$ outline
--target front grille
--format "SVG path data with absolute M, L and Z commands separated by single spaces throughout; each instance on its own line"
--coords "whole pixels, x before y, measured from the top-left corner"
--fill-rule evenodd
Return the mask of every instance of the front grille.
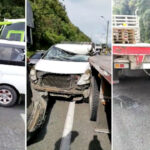
M 44 76 L 43 74 L 42 80 L 42 84 L 46 86 L 48 86 L 60 88 L 64 88 L 68 89 L 74 87 L 75 87 L 76 83 L 76 81 L 73 77 L 72 75 L 53 74 L 45 74 Z

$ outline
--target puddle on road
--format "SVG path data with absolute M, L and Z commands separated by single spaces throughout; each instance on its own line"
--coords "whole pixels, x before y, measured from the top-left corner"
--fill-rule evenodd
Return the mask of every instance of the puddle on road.
M 129 97 L 123 95 L 119 95 L 121 96 L 114 97 L 114 104 L 120 105 L 121 108 L 128 109 L 137 108 L 139 105 L 136 101 Z

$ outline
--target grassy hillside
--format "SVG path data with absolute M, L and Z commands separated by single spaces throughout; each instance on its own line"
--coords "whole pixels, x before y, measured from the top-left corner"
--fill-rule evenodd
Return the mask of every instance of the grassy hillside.
M 65 10 L 65 7 L 57 0 L 30 0 L 30 1 L 33 11 L 34 16 L 35 28 L 33 31 L 33 39 L 34 45 L 29 49 L 31 50 L 42 49 L 46 49 L 50 47 L 51 45 L 64 41 L 72 41 L 77 42 L 86 41 L 90 41 L 90 38 L 86 36 L 83 32 L 80 31 L 80 29 L 74 26 L 69 19 Z

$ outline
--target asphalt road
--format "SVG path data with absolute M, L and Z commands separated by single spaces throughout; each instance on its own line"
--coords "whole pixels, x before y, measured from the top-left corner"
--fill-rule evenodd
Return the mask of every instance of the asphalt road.
M 62 138 L 63 133 L 64 135 L 71 128 L 69 134 L 71 138 L 70 137 L 70 142 L 69 146 L 71 150 L 110 150 L 110 142 L 107 134 L 97 133 L 93 130 L 97 127 L 96 123 L 94 122 L 89 121 L 89 104 L 85 103 L 76 103 L 74 107 L 74 111 L 73 122 L 72 124 L 72 113 L 73 107 L 69 110 L 70 112 L 68 116 L 68 110 L 70 106 L 70 102 L 64 101 L 56 100 L 53 106 L 51 102 L 48 107 L 49 107 L 47 114 L 47 118 L 45 123 L 44 125 L 29 144 L 28 146 L 28 150 L 62 150 L 61 143 L 62 141 L 67 142 L 66 139 L 68 140 L 69 136 L 65 136 L 68 138 Z M 67 123 L 65 123 L 66 121 L 67 119 Z M 65 131 L 64 133 L 64 129 L 65 127 Z
M 0 107 L 0 150 L 25 150 L 25 128 L 24 123 L 25 119 L 24 110 L 24 104 L 21 104 L 14 107 L 8 108 Z
M 140 72 L 141 73 L 137 72 L 129 74 L 125 77 L 121 79 L 119 84 L 115 85 L 114 84 L 113 93 L 114 97 L 113 104 L 113 148 L 115 150 L 146 150 L 150 149 L 150 78 L 149 78 L 145 76 Z

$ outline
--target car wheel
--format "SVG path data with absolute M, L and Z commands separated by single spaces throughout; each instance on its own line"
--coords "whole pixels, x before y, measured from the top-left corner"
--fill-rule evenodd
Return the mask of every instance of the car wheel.
M 32 115 L 32 111 L 34 110 L 33 103 L 32 103 L 28 106 L 27 111 L 27 122 L 29 122 L 32 117 L 35 117 L 33 116 Z M 30 132 L 27 131 L 27 141 L 28 141 L 33 137 L 35 133 L 33 132 L 34 133 Z
M 97 112 L 99 103 L 99 86 L 97 82 L 95 77 L 93 75 L 91 78 L 91 87 L 89 99 L 90 111 L 90 120 L 92 121 L 96 121 L 97 116 Z
M 17 99 L 17 93 L 12 87 L 4 85 L 0 86 L 0 106 L 8 107 L 12 106 L 16 103 Z
M 33 101 L 32 102 L 28 107 L 27 116 L 27 140 L 29 141 L 34 136 L 36 132 L 43 124 L 45 120 L 46 115 L 47 105 L 48 101 L 47 98 L 43 98 L 43 94 L 41 94 L 37 91 L 34 91 L 34 94 L 39 94 L 38 97 L 40 99 Z M 38 93 L 35 93 L 36 92 Z

